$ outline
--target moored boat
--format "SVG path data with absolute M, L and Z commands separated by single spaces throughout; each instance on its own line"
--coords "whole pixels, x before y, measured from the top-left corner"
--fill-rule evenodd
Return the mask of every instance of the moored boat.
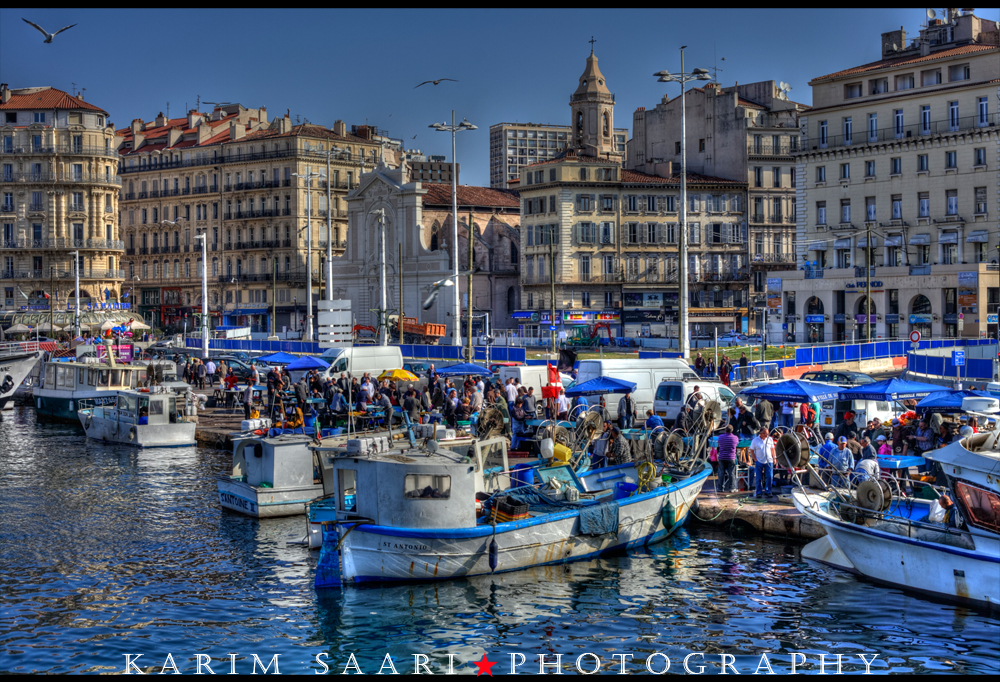
M 138 390 L 119 390 L 112 396 L 115 402 L 96 405 L 87 398 L 79 399 L 77 416 L 88 438 L 140 447 L 178 447 L 195 445 L 195 423 L 185 420 L 182 413 L 178 412 L 176 394 L 162 386 Z M 102 396 L 105 401 L 110 396 Z
M 13 403 L 14 394 L 42 356 L 43 352 L 37 349 L 37 343 L 27 344 L 13 343 L 15 344 L 4 344 L 0 351 L 0 410 L 5 409 Z M 35 348 L 22 351 L 22 347 L 32 346 Z

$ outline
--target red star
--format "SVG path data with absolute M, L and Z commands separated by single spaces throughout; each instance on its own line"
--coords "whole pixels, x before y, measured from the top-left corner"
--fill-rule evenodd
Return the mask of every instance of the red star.
M 496 662 L 490 662 L 485 652 L 483 658 L 479 661 L 472 662 L 478 667 L 477 677 L 484 673 L 485 673 L 492 677 L 492 673 L 491 670 L 492 666 L 496 665 Z

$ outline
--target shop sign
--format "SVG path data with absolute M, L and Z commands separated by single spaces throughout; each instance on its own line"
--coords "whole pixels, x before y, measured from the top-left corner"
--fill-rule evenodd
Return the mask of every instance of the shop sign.
M 943 320 L 945 324 L 958 324 L 959 320 L 959 314 L 955 313 L 945 314 L 944 313 Z
M 885 322 L 888 324 L 898 324 L 900 315 L 896 314 L 885 314 Z
M 854 283 L 849 282 L 845 284 L 845 289 L 867 289 L 868 285 L 867 281 L 858 281 Z M 875 290 L 877 288 L 881 289 L 883 286 L 883 282 L 874 280 L 870 282 L 872 290 Z
M 861 314 L 857 314 L 859 315 L 855 315 L 855 319 L 856 323 L 861 324 L 868 324 L 865 319 L 865 315 Z M 874 324 L 877 320 L 876 315 L 869 315 L 870 320 L 869 321 Z
M 909 324 L 930 324 L 932 321 L 932 314 L 911 314 L 909 317 Z
M 768 312 L 774 314 L 780 314 L 781 304 L 782 280 L 779 278 L 768 278 L 766 285 L 767 304 Z
M 959 306 L 967 307 L 976 306 L 978 302 L 978 272 L 960 272 L 958 275 L 958 302 Z
M 665 297 L 665 293 L 656 292 L 652 293 L 634 292 L 625 292 L 623 295 L 623 307 L 651 308 L 659 308 L 664 305 Z
M 845 314 L 835 314 L 834 317 L 834 322 L 842 324 L 845 323 Z
M 562 314 L 562 321 L 566 324 L 588 324 L 596 322 L 619 322 L 619 313 L 615 311 L 565 311 Z
M 659 311 L 653 310 L 624 310 L 621 314 L 621 320 L 625 323 L 664 323 L 664 314 Z
M 815 324 L 823 324 L 825 321 L 825 315 L 808 315 L 804 317 L 806 323 Z

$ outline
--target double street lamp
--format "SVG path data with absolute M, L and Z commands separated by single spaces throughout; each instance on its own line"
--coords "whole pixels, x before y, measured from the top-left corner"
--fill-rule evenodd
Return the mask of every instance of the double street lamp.
M 327 177 L 325 173 L 310 171 L 307 166 L 307 171 L 301 174 L 297 173 L 292 174 L 293 177 L 299 177 L 304 179 L 307 193 L 306 200 L 307 226 L 307 250 L 306 279 L 307 299 L 306 340 L 311 343 L 313 339 L 313 324 L 312 317 L 313 311 L 312 300 L 312 245 L 311 214 L 312 210 L 311 201 L 311 182 L 313 178 L 323 178 Z
M 689 73 L 684 71 L 684 51 L 687 46 L 681 46 L 681 71 L 673 74 L 666 70 L 652 74 L 658 78 L 658 82 L 676 82 L 681 84 L 681 190 L 680 232 L 679 285 L 679 349 L 683 358 L 690 358 L 690 350 L 686 343 L 690 341 L 688 313 L 687 259 L 688 238 L 686 220 L 687 203 L 686 182 L 686 121 L 685 86 L 689 81 L 704 80 L 712 80 L 707 69 L 696 68 Z
M 445 123 L 433 123 L 429 127 L 441 132 L 451 132 L 452 138 L 452 198 L 453 240 L 452 247 L 455 284 L 453 315 L 454 319 L 453 334 L 453 345 L 461 346 L 460 331 L 460 321 L 461 317 L 458 282 L 459 272 L 458 260 L 457 193 L 457 166 L 455 133 L 464 130 L 474 130 L 478 127 L 464 120 L 459 124 L 455 125 L 455 113 L 453 109 L 451 126 Z M 472 235 L 472 225 L 469 224 L 469 238 L 471 243 Z M 471 316 L 471 290 L 469 296 L 469 313 Z

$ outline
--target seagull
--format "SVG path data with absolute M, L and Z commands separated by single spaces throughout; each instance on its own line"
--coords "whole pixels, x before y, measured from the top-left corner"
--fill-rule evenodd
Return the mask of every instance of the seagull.
M 38 25 L 26 19 L 22 18 L 22 20 L 35 28 L 47 38 L 42 42 L 47 43 L 52 43 L 53 38 L 58 34 L 77 25 L 75 24 L 67 26 L 54 33 L 49 33 L 44 29 Z
M 445 286 L 454 286 L 454 275 L 453 275 L 437 281 L 432 284 L 430 294 L 423 304 L 423 309 L 428 310 L 433 304 L 441 288 Z M 470 271 L 464 271 L 459 273 L 459 276 L 466 276 L 473 273 Z
M 410 139 L 416 139 L 417 135 L 414 135 L 413 138 Z
M 436 80 L 430 80 L 423 82 L 415 87 L 415 89 L 429 83 L 436 85 L 443 81 L 447 81 L 458 82 L 457 80 L 448 78 L 444 78 Z

